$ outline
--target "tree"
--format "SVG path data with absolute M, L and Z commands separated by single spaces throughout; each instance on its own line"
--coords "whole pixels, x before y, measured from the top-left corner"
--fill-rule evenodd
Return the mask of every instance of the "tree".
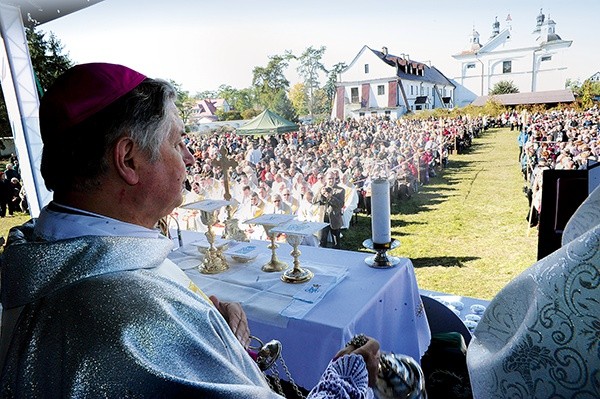
M 565 83 L 565 89 L 569 89 L 578 94 L 580 90 L 582 85 L 580 81 L 568 78 Z
M 579 97 L 578 102 L 584 109 L 586 109 L 592 106 L 594 98 L 600 96 L 600 82 L 594 81 L 587 79 L 582 84 L 578 81 L 573 81 L 569 79 L 567 81 L 566 87 L 570 89 Z
M 257 95 L 257 100 L 260 105 L 266 108 L 270 108 L 281 90 L 287 91 L 290 83 L 284 76 L 284 70 L 289 66 L 289 59 L 293 56 L 287 55 L 277 55 L 269 57 L 270 60 L 266 67 L 255 67 L 253 70 L 253 76 L 252 85 L 256 91 Z
M 211 99 L 216 98 L 218 97 L 217 92 L 208 90 L 204 90 L 206 91 L 198 92 L 193 96 L 193 97 L 198 100 Z
M 60 75 L 73 65 L 68 55 L 63 53 L 64 49 L 62 44 L 52 32 L 46 39 L 46 34 L 42 31 L 36 31 L 35 27 L 27 27 L 26 34 L 29 51 L 39 93 L 40 96 L 55 80 Z M 0 132 L 2 136 L 12 135 L 3 94 L 0 87 Z
M 290 90 L 289 94 L 289 98 L 296 112 L 296 114 L 300 116 L 308 114 L 308 109 L 307 105 L 308 99 L 304 84 L 302 83 L 296 83 Z
M 492 98 L 488 99 L 484 106 L 483 107 L 483 113 L 489 115 L 493 116 L 497 116 L 505 112 L 506 110 L 505 106 L 503 105 L 492 97 Z
M 220 121 L 227 121 L 238 120 L 243 119 L 241 114 L 239 111 L 235 110 L 231 110 L 226 112 L 220 109 L 216 109 L 216 114 Z
M 326 47 L 322 46 L 318 49 L 314 49 L 311 45 L 298 57 L 296 57 L 300 64 L 297 69 L 299 75 L 303 78 L 305 89 L 307 93 L 308 100 L 307 104 L 308 108 L 308 112 L 312 118 L 314 113 L 315 103 L 314 91 L 318 89 L 320 85 L 319 80 L 319 72 L 323 72 L 328 73 L 321 61 L 323 55 L 325 51 Z
M 251 119 L 258 115 L 261 111 L 257 109 L 250 108 L 241 112 L 242 119 Z
M 288 98 L 285 90 L 281 89 L 275 96 L 269 108 L 274 112 L 286 119 L 292 121 L 297 121 L 298 119 L 297 115 L 293 106 L 289 98 Z
M 239 90 L 227 85 L 221 85 L 218 90 L 216 97 L 225 99 L 232 108 L 242 114 L 245 110 L 255 108 L 256 102 L 254 92 L 251 88 L 248 88 Z
M 514 93 L 519 93 L 519 90 L 513 82 L 514 81 L 500 81 L 494 85 L 492 89 L 489 93 L 491 95 L 509 94 Z
M 592 92 L 593 88 L 592 83 L 589 79 L 585 81 L 584 82 L 580 89 L 580 97 L 579 102 L 581 105 L 583 109 L 587 109 L 591 107 L 593 104 L 593 99 L 592 101 L 593 94 Z
M 339 73 L 347 67 L 347 66 L 343 61 L 334 65 L 331 70 L 328 71 L 328 79 L 324 87 L 325 94 L 327 98 L 328 102 L 328 106 L 331 107 L 336 93 L 336 87 L 335 85 L 337 81 Z M 332 110 L 329 108 L 328 113 Z
M 170 79 L 170 83 L 171 83 L 175 89 L 177 94 L 177 98 L 175 104 L 179 112 L 187 132 L 189 128 L 189 120 L 196 102 L 194 98 L 190 97 L 189 92 L 182 90 L 181 86 L 177 83 Z
M 332 101 L 328 97 L 325 88 L 320 88 L 315 91 L 313 95 L 314 97 L 314 114 L 322 118 L 326 120 L 331 113 L 332 105 Z

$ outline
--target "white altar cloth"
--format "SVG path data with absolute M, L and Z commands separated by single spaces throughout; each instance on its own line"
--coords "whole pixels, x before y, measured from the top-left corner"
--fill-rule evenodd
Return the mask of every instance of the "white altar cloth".
M 252 240 L 252 244 L 265 249 L 253 262 L 239 263 L 230 260 L 230 270 L 220 274 L 208 275 L 202 274 L 195 268 L 185 270 L 189 277 L 208 295 L 216 295 L 220 300 L 240 302 L 247 314 L 252 335 L 266 342 L 272 339 L 278 339 L 283 345 L 282 355 L 295 381 L 300 385 L 310 389 L 315 385 L 332 357 L 356 334 L 361 333 L 374 337 L 380 342 L 382 351 L 410 355 L 418 361 L 427 349 L 430 341 L 430 333 L 420 296 L 412 264 L 409 259 L 403 258 L 399 265 L 391 269 L 376 269 L 368 267 L 364 261 L 369 253 L 301 246 L 300 264 L 316 273 L 311 281 L 301 284 L 286 284 L 279 280 L 280 273 L 264 273 L 259 268 L 271 258 L 267 242 Z M 326 287 L 325 294 L 303 307 L 301 302 L 309 300 L 311 294 L 306 292 L 315 283 Z M 291 246 L 281 242 L 277 251 L 278 258 L 288 263 L 292 268 Z M 183 258 L 189 263 L 190 252 L 184 244 L 183 253 L 174 252 L 172 258 L 178 264 Z M 191 242 L 194 236 L 185 231 L 184 242 Z M 280 369 L 280 375 L 285 379 L 285 374 Z

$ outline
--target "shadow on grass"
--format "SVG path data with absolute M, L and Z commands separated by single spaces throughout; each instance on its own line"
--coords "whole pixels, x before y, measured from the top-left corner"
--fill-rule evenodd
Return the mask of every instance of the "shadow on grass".
M 415 258 L 411 258 L 414 268 L 434 267 L 438 266 L 447 267 L 465 267 L 464 262 L 472 261 L 480 258 L 478 257 L 470 257 L 472 256 L 458 257 L 445 256 L 443 257 L 431 257 Z
M 446 201 L 455 194 L 457 188 L 451 186 L 463 180 L 456 175 L 466 169 L 477 167 L 470 161 L 456 159 L 451 156 L 448 166 L 437 172 L 437 176 L 431 178 L 429 184 L 419 187 L 419 192 L 413 194 L 411 198 L 401 200 L 393 197 L 391 208 L 391 224 L 393 236 L 401 236 L 408 235 L 401 232 L 402 228 L 411 225 L 425 223 L 410 221 L 406 221 L 403 215 L 415 215 L 425 212 L 430 212 L 438 205 Z M 346 250 L 358 251 L 365 250 L 361 243 L 366 239 L 371 237 L 371 217 L 365 214 L 359 214 L 353 218 L 350 228 L 342 232 L 341 247 Z M 448 258 L 442 265 L 447 266 L 460 266 L 461 259 L 457 258 Z M 435 262 L 430 264 L 422 264 L 422 266 L 432 266 L 440 264 Z M 434 258 L 439 260 L 444 258 Z
M 344 229 L 344 233 L 350 235 L 355 231 L 361 231 L 368 230 L 370 234 L 371 226 L 371 217 L 363 214 L 359 214 L 353 221 L 349 229 L 345 230 Z M 423 222 L 414 221 L 408 222 L 401 219 L 391 219 L 391 228 L 399 228 L 404 227 L 410 225 L 421 225 L 425 223 Z M 391 213 L 395 213 L 393 209 Z
M 422 186 L 419 192 L 414 194 L 410 199 L 393 202 L 391 209 L 391 213 L 394 215 L 412 215 L 427 211 L 433 206 L 444 202 L 446 198 L 450 196 L 450 191 L 455 190 L 446 184 L 442 184 L 435 187 L 427 186 Z M 438 176 L 434 179 L 440 179 Z
M 422 225 L 426 224 L 424 222 L 420 222 L 414 221 L 408 222 L 404 220 L 398 219 L 392 219 L 391 222 L 391 227 L 392 229 L 397 228 L 401 228 L 410 225 Z

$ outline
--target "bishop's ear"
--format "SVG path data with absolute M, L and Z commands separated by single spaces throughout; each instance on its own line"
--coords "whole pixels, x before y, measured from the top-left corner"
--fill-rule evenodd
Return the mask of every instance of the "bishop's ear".
M 132 185 L 137 184 L 139 180 L 138 159 L 140 152 L 134 142 L 128 137 L 121 137 L 114 146 L 113 153 L 113 160 L 116 171 L 119 175 L 127 184 Z

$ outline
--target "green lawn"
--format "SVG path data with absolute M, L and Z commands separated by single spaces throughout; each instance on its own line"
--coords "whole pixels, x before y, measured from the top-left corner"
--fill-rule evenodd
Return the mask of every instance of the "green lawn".
M 535 230 L 528 231 L 525 219 L 528 210 L 527 201 L 522 191 L 523 182 L 517 161 L 516 131 L 512 132 L 508 129 L 493 129 L 476 139 L 469 152 L 461 155 L 451 154 L 449 166 L 409 200 L 399 202 L 392 207 L 392 235 L 402 243 L 393 253 L 398 256 L 409 257 L 415 266 L 419 286 L 425 289 L 486 299 L 490 299 L 513 278 L 535 261 L 537 249 L 537 235 Z M 355 226 L 344 232 L 342 243 L 344 249 L 363 250 L 361 243 L 370 236 L 370 218 L 363 215 Z M 29 216 L 21 215 L 0 219 L 0 234 L 5 238 L 9 228 L 27 220 Z
M 537 248 L 537 235 L 535 230 L 528 231 L 525 218 L 528 210 L 527 200 L 522 191 L 523 181 L 517 160 L 518 154 L 516 139 L 518 132 L 507 129 L 493 129 L 476 139 L 467 154 L 451 154 L 448 167 L 410 199 L 395 204 L 392 208 L 392 235 L 402 243 L 393 253 L 398 256 L 409 257 L 415 265 L 419 288 L 478 298 L 490 299 L 513 278 L 535 261 Z M 370 218 L 361 215 L 358 224 L 345 232 L 342 241 L 345 249 L 360 250 L 362 241 L 370 236 Z
M 0 219 L 0 237 L 6 239 L 8 232 L 13 226 L 21 224 L 25 222 L 30 219 L 29 215 L 22 213 L 17 213 L 13 216 L 8 216 Z M 1 253 L 1 248 L 0 251 Z

